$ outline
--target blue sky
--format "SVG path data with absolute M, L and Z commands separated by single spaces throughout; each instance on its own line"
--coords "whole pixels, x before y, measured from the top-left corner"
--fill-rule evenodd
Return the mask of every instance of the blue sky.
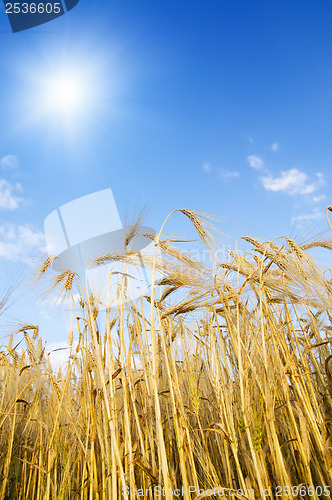
M 78 6 L 64 16 L 45 25 L 16 34 L 11 34 L 9 22 L 1 4 L 0 18 L 0 271 L 3 284 L 31 269 L 31 262 L 43 249 L 43 222 L 47 215 L 61 204 L 111 186 L 121 217 L 138 207 L 146 206 L 148 210 L 147 224 L 158 229 L 171 210 L 186 207 L 215 213 L 225 220 L 222 230 L 234 239 L 246 235 L 269 239 L 282 235 L 312 235 L 327 228 L 324 210 L 331 203 L 330 194 L 332 151 L 331 131 L 332 119 L 332 6 L 330 1 L 240 0 L 178 1 L 80 0 Z M 73 74 L 81 83 L 84 95 L 79 107 L 70 113 L 58 112 L 42 93 L 46 83 L 65 72 Z M 38 308 L 29 307 L 28 318 L 23 316 L 22 307 L 14 304 L 10 310 L 11 320 L 38 321 Z M 167 226 L 168 232 L 185 233 L 190 230 L 189 224 L 178 215 Z

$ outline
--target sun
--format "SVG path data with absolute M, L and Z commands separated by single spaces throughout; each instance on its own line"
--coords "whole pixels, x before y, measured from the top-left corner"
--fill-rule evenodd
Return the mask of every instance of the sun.
M 47 145 L 58 144 L 62 141 L 67 144 L 69 148 L 81 145 L 86 133 L 90 135 L 97 129 L 108 134 L 102 122 L 105 118 L 106 112 L 115 101 L 114 96 L 117 95 L 116 73 L 107 66 L 107 58 L 105 54 L 96 55 L 92 58 L 88 56 L 88 49 L 79 51 L 81 53 L 66 51 L 62 54 L 50 52 L 41 60 L 34 60 L 20 68 L 19 73 L 22 83 L 17 91 L 16 108 L 19 119 L 17 121 L 22 129 L 33 129 L 48 137 L 43 144 Z
M 50 112 L 57 114 L 69 115 L 77 113 L 83 110 L 87 103 L 88 97 L 87 90 L 82 79 L 78 78 L 74 75 L 68 74 L 64 74 L 53 78 L 48 81 L 45 86 L 43 99 L 46 109 Z
M 24 112 L 26 125 L 31 127 L 31 123 L 43 127 L 43 133 L 47 134 L 49 143 L 58 142 L 63 139 L 71 146 L 81 141 L 85 130 L 95 122 L 99 110 L 98 102 L 100 91 L 99 79 L 91 66 L 86 64 L 73 64 L 67 63 L 54 65 L 50 68 L 38 69 L 32 76 L 29 88 L 29 94 L 25 93 L 25 105 Z

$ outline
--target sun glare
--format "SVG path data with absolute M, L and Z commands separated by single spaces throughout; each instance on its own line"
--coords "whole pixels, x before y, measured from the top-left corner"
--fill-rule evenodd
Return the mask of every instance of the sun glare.
M 33 126 L 40 127 L 40 131 L 48 135 L 50 142 L 59 141 L 61 137 L 69 144 L 78 144 L 82 139 L 84 133 L 93 126 L 100 126 L 100 119 L 104 114 L 106 105 L 108 105 L 110 93 L 114 88 L 113 84 L 105 88 L 106 79 L 105 74 L 105 60 L 102 56 L 93 58 L 93 60 L 82 59 L 80 55 L 65 54 L 61 58 L 57 55 L 49 56 L 46 60 L 31 63 L 24 68 L 25 72 L 22 76 L 26 80 L 26 85 L 21 85 L 17 101 L 17 110 L 20 116 L 21 128 Z
M 51 80 L 46 86 L 44 97 L 48 110 L 57 113 L 66 114 L 70 114 L 81 111 L 84 106 L 87 98 L 86 91 L 82 82 L 78 79 L 70 75 L 64 75 Z

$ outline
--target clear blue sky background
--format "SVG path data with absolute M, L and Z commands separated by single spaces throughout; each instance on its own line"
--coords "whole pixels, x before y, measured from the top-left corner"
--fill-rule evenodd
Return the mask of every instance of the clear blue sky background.
M 246 234 L 267 239 L 282 235 L 311 234 L 327 228 L 324 211 L 331 202 L 330 192 L 332 152 L 332 5 L 330 0 L 253 0 L 165 1 L 99 0 L 80 0 L 78 6 L 64 16 L 45 25 L 13 35 L 2 4 L 0 14 L 0 274 L 3 285 L 29 268 L 31 257 L 38 255 L 43 244 L 43 221 L 50 212 L 63 203 L 111 186 L 122 218 L 127 210 L 146 205 L 149 211 L 147 223 L 157 229 L 171 210 L 185 207 L 213 212 L 225 218 L 224 232 L 235 238 Z M 86 102 L 67 120 L 55 112 L 48 112 L 41 96 L 41 82 L 68 67 L 86 84 Z M 28 318 L 13 304 L 10 318 L 30 322 L 38 321 L 38 308 L 29 307 Z M 186 232 L 189 227 L 178 215 L 168 226 L 168 231 Z

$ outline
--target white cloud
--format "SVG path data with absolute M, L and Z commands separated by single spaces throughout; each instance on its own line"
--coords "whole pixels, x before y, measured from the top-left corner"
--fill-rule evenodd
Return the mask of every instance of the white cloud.
M 233 171 L 225 169 L 221 169 L 219 173 L 221 178 L 224 180 L 229 180 L 237 178 L 241 175 L 240 174 L 238 171 Z
M 271 150 L 274 152 L 278 152 L 279 150 L 279 144 L 277 143 L 273 143 L 271 147 Z
M 314 203 L 318 203 L 322 201 L 326 200 L 326 195 L 322 195 L 324 194 L 321 195 L 313 196 L 312 200 Z
M 17 192 L 22 192 L 23 190 L 22 186 L 18 183 L 13 184 L 4 179 L 0 179 L 0 210 L 5 210 L 9 211 L 17 209 L 23 200 L 21 197 L 17 196 Z
M 36 230 L 32 227 L 28 225 L 5 224 L 0 226 L 0 257 L 12 261 L 20 261 L 31 265 L 31 255 L 39 251 L 45 251 L 45 243 L 44 234 Z
M 211 172 L 211 164 L 207 162 L 204 163 L 202 168 L 205 173 L 210 174 Z
M 315 208 L 312 212 L 308 214 L 304 214 L 296 216 L 293 216 L 291 221 L 293 225 L 302 226 L 303 224 L 304 223 L 316 221 L 324 219 L 324 213 L 322 212 L 317 208 Z
M 262 158 L 257 155 L 249 155 L 246 159 L 250 166 L 255 169 L 259 170 L 259 169 L 263 168 L 264 164 L 264 162 Z
M 79 293 L 68 294 L 65 296 L 60 296 L 55 292 L 54 294 L 50 294 L 46 297 L 43 298 L 38 305 L 40 306 L 44 306 L 46 305 L 52 308 L 59 307 L 59 306 L 63 307 L 63 306 L 70 309 L 73 308 L 73 301 L 77 307 L 78 306 L 79 306 L 81 299 L 81 294 Z
M 14 155 L 9 155 L 11 154 L 3 156 L 0 161 L 0 165 L 3 170 L 14 170 L 18 168 L 18 161 L 16 156 Z
M 260 178 L 260 180 L 266 190 L 277 192 L 285 192 L 292 195 L 307 195 L 312 193 L 320 187 L 324 182 L 323 174 L 319 173 L 316 174 L 317 178 L 317 182 L 310 182 L 308 175 L 295 168 L 286 171 L 282 171 L 279 176 L 274 176 L 271 174 Z
M 47 352 L 49 356 L 50 363 L 54 371 L 58 371 L 60 367 L 63 369 L 68 361 L 72 350 L 74 353 L 79 342 L 75 341 L 73 342 L 72 349 L 67 342 L 63 342 L 56 342 L 51 344 L 47 346 Z

